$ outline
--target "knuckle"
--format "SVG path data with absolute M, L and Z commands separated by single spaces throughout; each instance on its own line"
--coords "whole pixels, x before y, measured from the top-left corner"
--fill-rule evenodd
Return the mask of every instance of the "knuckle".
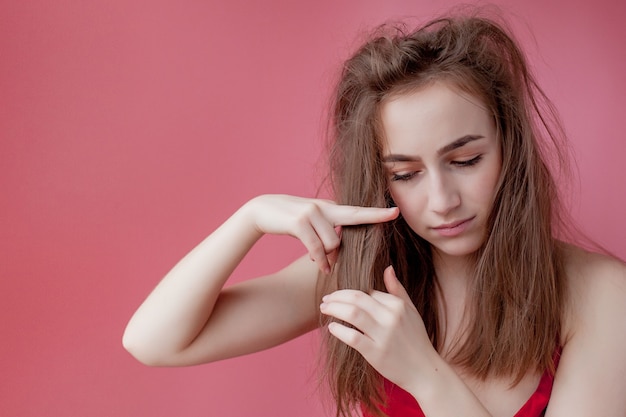
M 325 253 L 323 244 L 317 239 L 312 238 L 309 242 L 308 241 L 306 246 L 307 246 L 311 255 L 319 257 L 321 256 L 325 256 Z
M 294 222 L 296 230 L 300 231 L 301 232 L 308 229 L 310 226 L 309 218 L 305 216 L 297 216 Z
M 353 206 L 352 208 L 351 206 L 351 212 L 350 214 L 355 217 L 359 215 L 361 213 L 361 209 L 358 207 Z
M 341 239 L 335 234 L 329 240 L 327 249 L 330 251 L 337 249 L 340 245 L 341 243 Z
M 390 309 L 389 314 L 385 315 L 384 319 L 383 319 L 385 322 L 385 326 L 389 328 L 395 328 L 399 326 L 403 319 L 403 317 L 402 310 Z
M 358 303 L 362 298 L 366 294 L 360 291 L 351 291 L 347 293 L 347 295 L 348 301 L 352 303 Z
M 347 321 L 351 323 L 356 323 L 354 322 L 358 321 L 361 316 L 361 310 L 353 306 L 349 306 L 346 310 L 346 317 Z
M 307 219 L 319 213 L 319 209 L 318 205 L 311 201 L 308 202 L 304 204 L 303 213 Z
M 406 309 L 406 305 L 405 301 L 399 298 L 394 298 L 396 299 L 391 300 L 388 304 L 389 309 L 395 314 L 397 315 L 401 315 Z

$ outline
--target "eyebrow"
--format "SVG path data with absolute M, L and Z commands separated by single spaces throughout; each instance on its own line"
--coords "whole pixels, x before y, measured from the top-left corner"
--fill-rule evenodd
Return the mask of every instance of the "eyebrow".
M 484 138 L 484 136 L 480 135 L 466 135 L 459 138 L 437 150 L 437 155 L 440 156 L 459 148 L 464 146 L 470 142 Z M 416 161 L 420 159 L 419 157 L 401 154 L 391 154 L 383 157 L 383 162 L 409 162 Z

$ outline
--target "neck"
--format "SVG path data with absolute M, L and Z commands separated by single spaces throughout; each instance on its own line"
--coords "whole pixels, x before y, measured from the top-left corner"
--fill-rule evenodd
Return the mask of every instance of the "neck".
M 473 261 L 472 257 L 470 255 L 464 256 L 452 256 L 444 254 L 436 250 L 433 250 L 433 264 L 436 274 L 438 282 L 442 285 L 449 283 L 451 284 L 455 282 L 464 286 L 467 286 L 469 276 L 471 272 Z
M 446 356 L 463 340 L 463 330 L 467 324 L 467 318 L 465 309 L 468 294 L 469 278 L 472 270 L 473 260 L 471 256 L 458 257 L 442 254 L 433 250 L 433 264 L 435 269 L 437 284 L 439 317 L 440 317 L 443 333 L 441 353 Z

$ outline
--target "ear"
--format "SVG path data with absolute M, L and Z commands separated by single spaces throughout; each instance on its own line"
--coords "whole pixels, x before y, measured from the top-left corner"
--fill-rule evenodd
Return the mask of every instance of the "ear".
M 387 291 L 391 294 L 411 303 L 412 302 L 408 294 L 405 289 L 401 283 L 397 278 L 394 268 L 390 265 L 385 269 L 383 278 Z

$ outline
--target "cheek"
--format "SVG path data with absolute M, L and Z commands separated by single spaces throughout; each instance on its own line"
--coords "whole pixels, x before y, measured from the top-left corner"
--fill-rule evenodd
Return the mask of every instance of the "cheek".
M 423 211 L 424 199 L 419 193 L 414 190 L 409 192 L 401 187 L 392 187 L 390 191 L 391 196 L 395 204 L 399 209 L 401 214 L 409 224 L 413 224 L 418 220 L 420 215 Z
M 486 173 L 475 181 L 472 188 L 472 194 L 475 200 L 491 207 L 495 198 L 497 186 L 500 176 L 500 165 L 498 164 L 490 171 Z
M 496 165 L 493 169 L 487 181 L 490 187 L 486 187 L 490 192 L 492 200 L 495 196 L 497 186 L 500 179 L 501 173 L 502 168 L 500 159 L 499 157 Z
M 406 206 L 407 202 L 406 194 L 398 190 L 399 187 L 395 186 L 391 186 L 389 192 L 390 190 L 390 195 L 393 201 L 394 205 L 398 207 L 402 213 L 404 207 Z

